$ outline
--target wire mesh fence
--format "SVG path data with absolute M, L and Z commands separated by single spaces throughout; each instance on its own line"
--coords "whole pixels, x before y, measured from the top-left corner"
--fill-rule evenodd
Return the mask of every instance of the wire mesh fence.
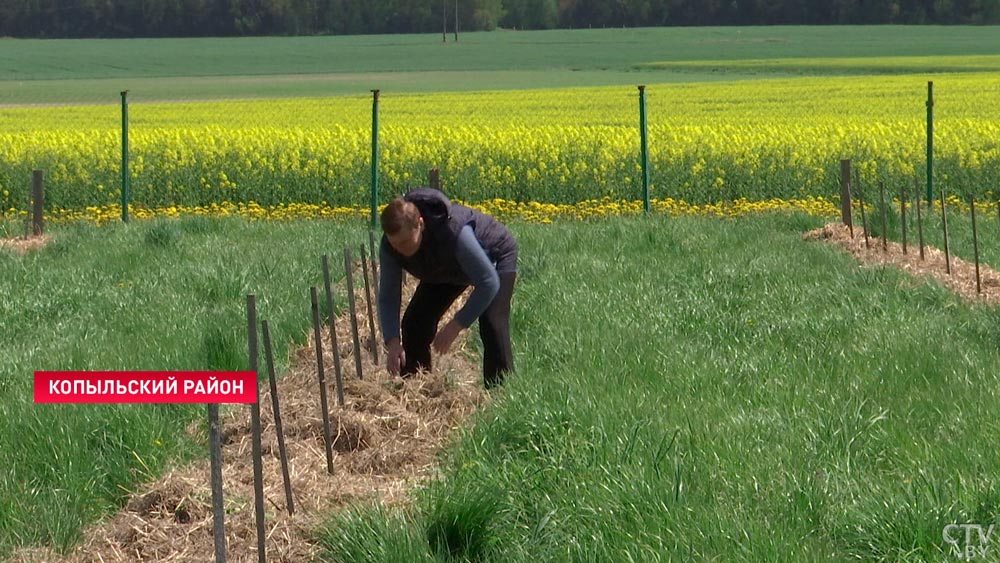
M 46 207 L 56 218 L 82 216 L 101 220 L 119 218 L 124 186 L 135 215 L 187 213 L 342 216 L 366 216 L 375 192 L 378 204 L 426 181 L 428 169 L 439 168 L 445 193 L 465 202 L 505 201 L 568 204 L 590 200 L 639 201 L 644 194 L 638 90 L 634 87 L 585 88 L 410 94 L 381 93 L 377 105 L 371 92 L 324 97 L 226 98 L 224 92 L 211 92 L 217 99 L 169 99 L 170 91 L 110 91 L 65 104 L 31 105 L 31 92 L 7 93 L 0 115 L 0 205 L 8 216 L 25 212 L 32 170 L 46 170 Z M 879 107 L 842 117 L 822 99 L 782 99 L 780 89 L 730 84 L 714 89 L 684 85 L 656 85 L 646 88 L 649 147 L 649 194 L 663 208 L 673 201 L 693 206 L 768 199 L 837 198 L 840 159 L 851 158 L 860 174 L 896 186 L 924 183 L 925 141 L 921 85 L 866 93 L 870 96 L 892 96 L 910 105 L 889 116 Z M 990 199 L 1000 176 L 999 124 L 977 113 L 963 120 L 963 105 L 939 113 L 935 177 L 959 195 Z M 847 99 L 851 91 L 827 93 L 830 99 Z

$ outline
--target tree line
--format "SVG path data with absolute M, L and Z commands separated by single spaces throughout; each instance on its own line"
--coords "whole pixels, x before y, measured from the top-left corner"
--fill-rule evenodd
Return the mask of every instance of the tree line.
M 460 31 L 491 30 L 497 27 L 523 29 L 716 25 L 831 24 L 1000 24 L 1000 0 L 0 0 L 0 35 L 15 37 L 148 37 L 412 33 L 454 31 L 456 21 Z

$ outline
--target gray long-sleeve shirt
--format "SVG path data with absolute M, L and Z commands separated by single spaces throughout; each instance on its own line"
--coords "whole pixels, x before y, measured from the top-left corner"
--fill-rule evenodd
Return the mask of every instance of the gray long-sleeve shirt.
M 499 290 L 500 282 L 496 267 L 491 261 L 476 237 L 472 227 L 466 224 L 461 230 L 456 240 L 456 257 L 459 265 L 474 289 L 465 304 L 454 317 L 462 326 L 468 328 L 489 307 Z M 395 258 L 383 248 L 380 251 L 380 269 L 379 306 L 380 324 L 385 343 L 400 336 L 400 316 L 402 268 Z

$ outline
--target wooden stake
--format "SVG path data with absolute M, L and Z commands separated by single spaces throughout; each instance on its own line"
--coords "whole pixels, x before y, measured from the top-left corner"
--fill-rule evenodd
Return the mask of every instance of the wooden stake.
M 865 245 L 866 249 L 870 249 L 870 243 L 869 239 L 864 199 L 862 191 L 859 188 L 857 195 L 859 202 L 862 217 L 864 237 L 865 239 Z
M 286 500 L 286 507 L 289 515 L 294 514 L 294 502 L 291 488 L 286 447 L 284 438 L 274 364 L 273 357 L 273 350 L 268 321 L 264 320 L 262 324 L 263 338 L 268 375 L 272 409 L 274 420 L 284 489 Z
M 24 240 L 30 239 L 31 234 L 32 224 L 31 215 L 33 206 L 32 201 L 33 191 L 33 187 L 27 190 L 26 214 L 24 228 Z M 998 202 L 998 206 L 1000 206 L 1000 202 Z
M 884 180 L 879 182 L 880 194 L 881 222 L 882 248 L 883 252 L 887 252 L 887 210 L 886 206 Z
M 369 230 L 370 254 L 370 264 L 374 290 L 376 317 L 380 319 L 380 308 L 378 300 L 378 296 L 380 291 L 380 282 L 378 274 L 378 260 L 377 255 L 379 251 L 376 245 L 375 238 L 375 234 L 374 230 Z
M 368 267 L 364 245 L 362 245 L 360 254 L 362 262 L 362 267 L 365 289 L 367 312 L 368 316 L 373 359 L 373 364 L 378 365 L 379 361 L 378 346 L 378 342 L 376 336 L 375 322 L 372 304 L 373 300 L 369 282 Z
M 213 515 L 213 534 L 216 563 L 226 563 L 226 547 L 225 516 L 222 467 L 221 428 L 219 417 L 219 411 L 218 404 L 207 404 L 208 410 L 209 432 L 210 466 Z
M 433 189 L 440 190 L 441 188 L 440 177 L 440 173 L 438 168 L 432 168 L 428 173 L 428 186 Z
M 949 241 L 946 208 L 946 201 L 943 186 L 940 190 L 941 198 L 942 216 L 944 240 L 944 248 L 946 260 L 946 272 L 951 276 Z
M 357 379 L 363 379 L 363 374 L 361 360 L 361 350 L 358 326 L 353 279 L 353 263 L 349 247 L 344 249 L 345 266 L 348 294 L 350 315 L 354 349 L 354 355 Z
M 44 205 L 45 199 L 43 177 L 43 170 L 33 170 L 33 186 L 32 190 L 33 194 L 33 209 L 31 214 L 32 222 L 32 234 L 35 236 L 40 236 L 44 234 Z
M 247 295 L 248 346 L 250 370 L 254 373 L 255 400 L 251 407 L 252 445 L 254 484 L 254 498 L 257 544 L 257 556 L 258 563 L 266 563 L 266 541 L 262 463 L 262 445 L 258 375 L 258 348 L 256 307 L 254 295 Z
M 970 203 L 973 238 L 974 246 L 975 266 L 977 289 L 977 294 L 982 294 L 981 287 L 980 266 L 978 244 L 978 240 L 975 205 L 975 200 L 974 196 L 970 196 Z
M 919 242 L 920 258 L 922 262 L 925 258 L 924 247 L 924 240 L 922 227 L 921 206 L 921 200 L 922 198 L 918 196 L 916 200 L 916 205 L 918 233 Z
M 901 190 L 900 198 L 901 208 L 901 218 L 902 240 L 902 246 L 904 254 L 908 254 L 907 243 L 907 235 L 906 212 L 907 194 L 904 186 Z
M 851 159 L 843 159 L 841 162 L 841 208 L 842 222 L 848 226 L 850 231 L 852 240 L 854 236 L 853 222 L 851 210 L 852 210 L 851 177 Z
M 326 460 L 328 474 L 334 474 L 331 429 L 327 398 L 320 325 L 320 317 L 317 290 L 313 285 L 310 290 L 311 305 L 318 376 L 321 413 L 323 423 Z
M 332 354 L 334 362 L 335 374 L 335 381 L 338 403 L 339 407 L 344 407 L 345 403 L 342 376 L 342 367 L 335 320 L 334 305 L 328 255 L 322 255 L 322 262 L 327 310 L 329 311 L 328 328 L 330 335 Z

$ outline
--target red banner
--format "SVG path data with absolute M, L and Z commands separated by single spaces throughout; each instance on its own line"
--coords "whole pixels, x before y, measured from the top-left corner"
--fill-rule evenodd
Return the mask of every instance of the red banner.
M 255 403 L 257 399 L 256 374 L 251 371 L 224 372 L 216 371 L 36 371 L 34 375 L 34 403 Z

